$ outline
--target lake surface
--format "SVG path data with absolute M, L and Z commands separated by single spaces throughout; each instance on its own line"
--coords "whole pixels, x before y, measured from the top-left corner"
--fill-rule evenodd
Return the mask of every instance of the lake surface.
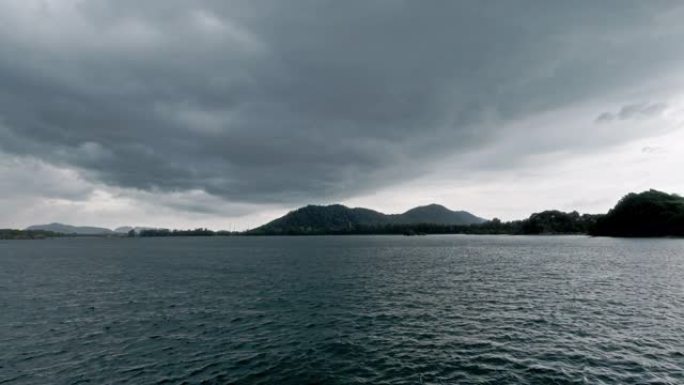
M 128 239 L 61 239 L 37 241 L 0 241 L 0 384 L 526 384 L 684 384 L 684 239 L 636 240 L 578 237 L 439 236 L 414 237 L 385 236 L 308 237 Z

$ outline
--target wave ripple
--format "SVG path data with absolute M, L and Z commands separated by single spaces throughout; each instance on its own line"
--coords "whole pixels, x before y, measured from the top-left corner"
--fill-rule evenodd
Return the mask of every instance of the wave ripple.
M 68 239 L 0 243 L 0 384 L 610 384 L 682 384 L 684 378 L 684 240 L 625 240 L 579 237 L 496 237 L 480 236 L 366 237 L 159 239 Z

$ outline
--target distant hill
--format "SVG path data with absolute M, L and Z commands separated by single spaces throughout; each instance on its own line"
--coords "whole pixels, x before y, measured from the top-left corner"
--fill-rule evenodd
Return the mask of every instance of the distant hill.
M 392 223 L 401 225 L 422 224 L 457 225 L 466 225 L 484 223 L 486 220 L 478 217 L 466 211 L 453 211 L 441 205 L 435 204 L 430 205 L 422 206 L 411 209 L 402 214 L 392 215 L 388 216 Z
M 351 208 L 338 204 L 325 206 L 310 205 L 293 211 L 284 216 L 248 232 L 250 234 L 324 234 L 351 233 L 365 229 L 387 226 L 427 224 L 446 225 L 466 225 L 483 223 L 485 220 L 465 211 L 452 211 L 442 206 L 436 204 L 414 208 L 402 214 L 395 214 L 389 215 L 376 211 L 364 208 Z
M 115 234 L 112 230 L 105 228 L 96 227 L 80 226 L 74 226 L 58 223 L 50 223 L 52 224 L 40 225 L 36 225 L 30 226 L 25 230 L 30 230 L 35 231 L 39 230 L 62 234 L 91 235 L 104 235 Z
M 615 207 L 597 221 L 596 225 L 590 230 L 590 234 L 596 235 L 628 237 L 684 236 L 684 198 L 675 194 L 670 194 L 655 190 L 650 190 L 640 193 L 631 193 L 622 198 Z

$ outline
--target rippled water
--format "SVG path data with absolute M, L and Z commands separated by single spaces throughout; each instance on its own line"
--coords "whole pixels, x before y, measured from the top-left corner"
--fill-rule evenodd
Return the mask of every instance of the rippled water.
M 628 240 L 576 237 L 436 236 L 418 237 L 346 237 L 119 239 L 72 239 L 0 242 L 0 384 L 354 384 L 667 384 L 684 383 L 684 240 Z

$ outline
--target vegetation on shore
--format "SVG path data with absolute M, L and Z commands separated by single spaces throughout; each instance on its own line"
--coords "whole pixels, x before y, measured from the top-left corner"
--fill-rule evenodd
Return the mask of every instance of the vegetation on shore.
M 684 198 L 675 194 L 669 194 L 655 190 L 651 190 L 637 194 L 633 193 L 627 195 L 620 200 L 615 207 L 597 221 L 596 225 L 590 228 L 589 233 L 593 235 L 624 237 L 651 237 L 674 236 L 684 236 Z
M 600 236 L 635 237 L 684 236 L 684 197 L 653 190 L 640 193 L 631 193 L 622 198 L 615 207 L 606 214 L 580 214 L 576 211 L 566 212 L 550 210 L 532 214 L 528 219 L 504 222 L 497 219 L 472 224 L 444 224 L 426 222 L 405 224 L 395 222 L 371 224 L 355 222 L 349 219 L 349 213 L 342 211 L 345 216 L 330 216 L 331 210 L 320 212 L 309 209 L 305 211 L 306 215 L 294 215 L 305 209 L 300 209 L 261 227 L 246 232 L 247 235 L 292 235 L 397 234 L 415 235 L 424 234 L 499 234 L 522 235 L 559 234 L 584 234 Z
M 134 229 L 128 232 L 128 237 L 133 237 L 137 236 L 142 237 L 158 237 L 181 236 L 218 236 L 237 235 L 241 233 L 226 231 L 214 231 L 204 228 L 196 228 L 198 229 L 183 230 L 173 229 L 175 230 L 163 229 L 145 229 L 136 233 Z
M 39 230 L 28 230 L 6 229 L 0 229 L 0 239 L 3 240 L 26 239 L 42 239 L 62 236 L 62 234 L 57 233 L 49 231 Z
M 434 234 L 499 234 L 522 235 L 557 234 L 585 234 L 598 236 L 643 237 L 684 236 L 684 199 L 678 195 L 651 190 L 640 193 L 631 193 L 622 198 L 607 214 L 583 214 L 550 210 L 532 214 L 528 219 L 504 222 L 496 219 L 486 221 L 464 211 L 452 211 L 438 205 L 423 206 L 410 210 L 403 214 L 387 215 L 369 209 L 357 208 L 352 209 L 341 205 L 321 206 L 308 206 L 291 212 L 284 216 L 255 229 L 244 232 L 214 231 L 204 228 L 181 230 L 139 228 L 118 235 L 133 237 L 209 236 L 246 235 L 342 235 L 365 234 L 400 234 L 411 235 Z M 36 239 L 72 235 L 43 230 L 6 230 L 0 230 L 0 239 Z

